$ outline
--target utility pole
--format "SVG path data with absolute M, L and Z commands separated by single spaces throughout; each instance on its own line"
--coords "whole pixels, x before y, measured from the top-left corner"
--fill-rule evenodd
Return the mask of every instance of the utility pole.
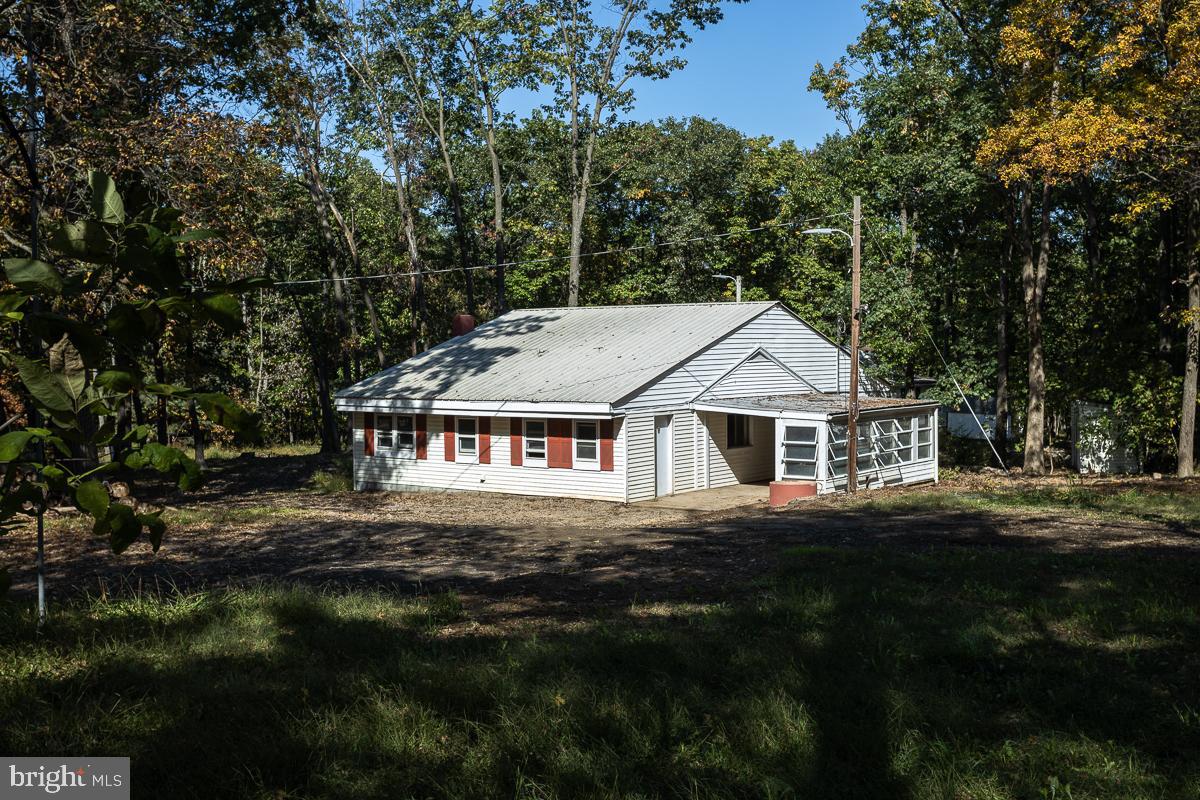
M 853 199 L 852 234 L 838 228 L 825 227 L 803 230 L 802 234 L 815 235 L 841 234 L 850 241 L 852 248 L 852 285 L 850 339 L 850 368 L 849 391 L 847 402 L 847 492 L 852 493 L 857 490 L 857 424 L 859 408 L 858 394 L 859 374 L 859 342 L 861 315 L 860 298 L 861 244 L 861 196 L 855 195 Z M 838 389 L 840 393 L 840 349 L 838 355 Z
M 860 299 L 861 243 L 861 196 L 855 195 L 853 199 L 851 302 L 850 359 L 847 437 L 847 493 L 854 493 L 857 489 L 857 424 L 859 409 L 858 391 L 859 377 Z

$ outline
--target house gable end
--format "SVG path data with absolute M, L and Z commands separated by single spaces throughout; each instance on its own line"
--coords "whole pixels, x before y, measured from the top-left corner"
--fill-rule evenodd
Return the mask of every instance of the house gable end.
M 697 395 L 693 400 L 741 397 L 763 394 L 790 394 L 816 391 L 816 387 L 762 347 L 758 348 Z

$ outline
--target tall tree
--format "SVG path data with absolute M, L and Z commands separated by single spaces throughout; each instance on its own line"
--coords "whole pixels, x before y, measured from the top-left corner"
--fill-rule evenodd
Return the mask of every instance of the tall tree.
M 568 131 L 567 154 L 569 167 L 570 233 L 568 305 L 578 305 L 579 300 L 584 219 L 593 185 L 597 141 L 603 129 L 616 121 L 618 113 L 632 108 L 635 98 L 631 83 L 635 78 L 663 79 L 687 64 L 677 53 L 691 41 L 689 27 L 700 30 L 723 19 L 721 0 L 674 0 L 660 4 L 645 0 L 620 0 L 612 11 L 612 22 L 603 20 L 588 0 L 544 0 L 539 4 L 549 21 L 547 51 L 553 53 L 551 63 L 556 99 L 554 109 L 566 118 Z

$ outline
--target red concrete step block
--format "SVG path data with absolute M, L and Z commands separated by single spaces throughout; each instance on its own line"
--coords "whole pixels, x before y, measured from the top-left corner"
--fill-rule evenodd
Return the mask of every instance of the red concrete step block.
M 780 508 L 786 506 L 792 501 L 801 498 L 817 496 L 817 483 L 809 481 L 786 480 L 788 481 L 771 481 L 770 486 L 769 504 L 773 508 Z

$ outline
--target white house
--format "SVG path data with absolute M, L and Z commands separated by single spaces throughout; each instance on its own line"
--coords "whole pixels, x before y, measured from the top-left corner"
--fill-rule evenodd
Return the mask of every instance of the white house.
M 741 483 L 804 480 L 823 493 L 845 487 L 848 354 L 777 302 L 533 309 L 512 311 L 337 393 L 337 407 L 352 417 L 354 480 L 357 489 L 414 490 L 474 490 L 632 502 L 664 495 Z M 878 387 L 864 381 L 867 393 L 860 405 L 858 478 L 863 487 L 937 480 L 937 408 L 932 402 L 884 398 Z

